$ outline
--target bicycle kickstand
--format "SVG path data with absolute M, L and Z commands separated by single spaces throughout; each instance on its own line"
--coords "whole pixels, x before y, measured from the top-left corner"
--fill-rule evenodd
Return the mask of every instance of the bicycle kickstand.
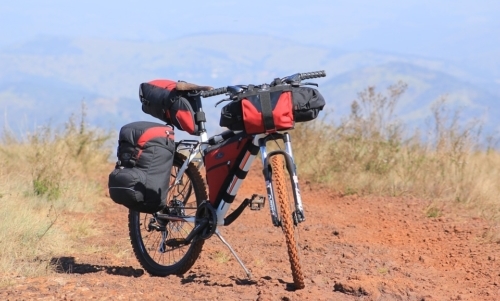
M 222 236 L 219 231 L 219 229 L 217 229 L 216 228 L 215 233 L 221 241 L 225 244 L 236 259 L 247 275 L 247 278 L 250 279 L 252 278 L 251 272 L 247 269 L 241 260 L 233 249 L 226 241 Z

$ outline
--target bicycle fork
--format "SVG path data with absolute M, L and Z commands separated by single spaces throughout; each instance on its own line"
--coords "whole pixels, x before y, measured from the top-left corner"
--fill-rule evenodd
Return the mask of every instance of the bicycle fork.
M 266 184 L 266 188 L 268 196 L 269 206 L 273 225 L 277 227 L 281 226 L 281 222 L 278 215 L 272 180 L 272 170 L 269 159 L 276 155 L 282 155 L 285 159 L 286 167 L 291 179 L 292 193 L 293 193 L 295 210 L 292 214 L 295 225 L 304 221 L 305 221 L 305 217 L 300 192 L 298 181 L 296 166 L 294 161 L 290 135 L 287 133 L 282 134 L 273 134 L 259 140 L 260 153 L 261 153 L 263 165 L 263 172 Z M 267 140 L 275 140 L 278 139 L 283 139 L 285 146 L 285 150 L 278 150 L 267 153 L 266 144 Z

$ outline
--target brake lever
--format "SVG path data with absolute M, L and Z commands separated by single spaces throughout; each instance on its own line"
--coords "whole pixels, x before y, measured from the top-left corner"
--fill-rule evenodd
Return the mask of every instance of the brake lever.
M 310 86 L 314 86 L 318 87 L 319 85 L 316 83 L 308 82 L 304 83 L 300 82 L 295 82 L 288 84 L 293 87 L 298 87 L 310 85 Z
M 215 108 L 216 107 L 223 102 L 232 100 L 228 98 L 229 99 L 223 99 L 219 101 L 215 104 Z
M 309 85 L 318 87 L 319 85 L 317 83 L 307 82 L 306 83 L 302 83 L 299 85 Z

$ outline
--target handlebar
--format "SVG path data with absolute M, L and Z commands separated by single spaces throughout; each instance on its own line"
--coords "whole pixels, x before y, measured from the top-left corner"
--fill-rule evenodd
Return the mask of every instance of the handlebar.
M 304 73 L 300 73 L 300 79 L 302 80 L 315 78 L 326 77 L 326 72 L 323 70 L 319 71 L 317 71 Z
M 203 91 L 199 94 L 203 97 L 206 98 L 206 97 L 210 97 L 218 95 L 225 94 L 227 91 L 227 87 L 222 87 L 220 88 L 215 89 L 208 91 Z
M 299 84 L 301 80 L 316 78 L 325 77 L 327 73 L 323 70 L 319 71 L 317 71 L 302 73 L 297 73 L 290 76 L 288 76 L 277 80 L 281 81 L 281 84 L 290 84 L 294 83 Z M 216 89 L 208 91 L 202 91 L 199 95 L 205 98 L 223 94 L 227 93 L 227 87 L 221 87 Z

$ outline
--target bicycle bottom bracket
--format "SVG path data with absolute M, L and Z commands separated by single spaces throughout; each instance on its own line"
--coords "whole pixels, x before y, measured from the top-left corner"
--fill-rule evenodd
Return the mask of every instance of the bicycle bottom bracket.
M 198 234 L 201 239 L 207 239 L 211 237 L 215 232 L 217 225 L 217 217 L 216 212 L 212 205 L 205 201 L 197 208 L 196 217 L 196 224 L 195 228 L 201 225 L 201 224 L 205 224 Z

